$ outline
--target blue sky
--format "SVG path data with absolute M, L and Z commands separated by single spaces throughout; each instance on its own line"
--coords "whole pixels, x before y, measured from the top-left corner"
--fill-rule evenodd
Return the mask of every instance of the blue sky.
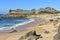
M 9 9 L 29 9 L 27 10 L 32 9 L 34 8 L 37 9 L 44 7 L 52 7 L 58 10 L 60 10 L 60 0 L 0 0 L 0 13 L 4 13 L 8 12 Z

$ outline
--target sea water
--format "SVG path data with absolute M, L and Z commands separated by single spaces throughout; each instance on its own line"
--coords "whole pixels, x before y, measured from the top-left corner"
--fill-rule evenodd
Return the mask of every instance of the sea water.
M 15 28 L 15 27 L 23 25 L 31 22 L 35 20 L 28 18 L 0 18 L 0 30 L 6 29 Z

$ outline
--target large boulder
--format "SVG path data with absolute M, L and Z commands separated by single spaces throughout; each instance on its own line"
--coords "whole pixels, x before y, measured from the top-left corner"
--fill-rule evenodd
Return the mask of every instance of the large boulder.
M 25 34 L 25 35 L 20 37 L 19 40 L 27 39 L 28 40 L 36 40 L 43 37 L 40 35 L 42 34 L 38 35 L 37 36 L 36 31 L 31 31 Z

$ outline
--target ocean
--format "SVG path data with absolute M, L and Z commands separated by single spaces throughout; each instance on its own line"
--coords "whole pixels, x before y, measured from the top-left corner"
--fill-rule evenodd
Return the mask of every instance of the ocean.
M 10 27 L 20 23 L 22 23 L 29 20 L 28 18 L 0 18 L 0 28 L 5 27 Z

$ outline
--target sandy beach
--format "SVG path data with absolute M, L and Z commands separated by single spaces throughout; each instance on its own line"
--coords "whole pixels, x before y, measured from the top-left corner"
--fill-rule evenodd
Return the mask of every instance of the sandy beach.
M 0 40 L 60 40 L 60 10 L 59 3 L 60 5 L 60 0 L 0 0 Z
M 9 33 L 5 35 L 1 35 L 0 38 L 0 40 L 18 40 L 21 36 L 22 35 L 23 35 L 30 31 L 35 30 L 36 30 L 37 34 L 40 34 L 44 37 L 39 39 L 40 40 L 53 40 L 54 35 L 58 32 L 57 31 L 53 25 L 47 24 L 49 25 L 44 25 L 42 24 L 41 26 L 37 25 L 34 26 L 29 28 L 26 28 L 25 31 L 21 32 Z M 51 33 L 47 34 L 43 33 L 46 31 L 49 31 Z
M 18 25 L 15 27 L 11 27 L 14 28 L 16 30 L 18 31 L 16 32 L 20 32 L 25 30 L 25 28 L 31 27 L 38 24 L 42 22 L 43 21 L 37 18 L 31 18 L 35 20 L 33 21 L 23 25 Z M 8 33 L 14 30 L 9 29 L 9 31 L 6 27 L 7 30 L 0 30 L 0 34 L 3 34 Z
M 52 21 L 54 22 L 47 21 L 47 19 L 50 20 L 48 16 L 46 20 L 43 19 L 45 18 L 41 18 L 45 21 L 43 22 L 41 22 L 41 20 L 37 18 L 35 18 L 35 21 L 22 26 L 18 27 L 16 27 L 17 32 L 10 33 L 8 33 L 12 31 L 11 30 L 7 31 L 8 30 L 4 31 L 0 31 L 1 34 L 3 33 L 7 33 L 6 34 L 0 35 L 0 40 L 17 40 L 22 36 L 29 32 L 30 31 L 34 30 L 38 33 L 36 34 L 41 34 L 43 38 L 39 38 L 38 40 L 53 40 L 55 35 L 57 34 L 57 29 L 59 25 L 60 22 L 58 22 L 55 26 L 54 23 L 56 22 Z M 45 31 L 49 31 L 48 35 L 47 33 L 46 35 Z M 26 40 L 25 38 L 24 40 Z

